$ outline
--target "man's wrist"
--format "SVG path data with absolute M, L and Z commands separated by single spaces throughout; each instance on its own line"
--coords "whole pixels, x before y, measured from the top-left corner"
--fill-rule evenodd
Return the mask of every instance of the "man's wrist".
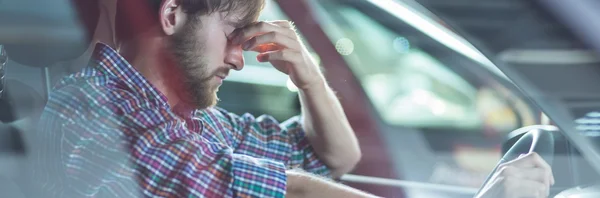
M 346 196 L 354 197 L 377 197 L 361 191 L 341 184 L 336 183 L 328 179 L 324 178 L 304 172 L 304 171 L 290 170 L 286 171 L 287 179 L 287 184 L 286 197 L 348 197 Z
M 305 190 L 306 184 L 309 179 L 306 174 L 301 171 L 293 170 L 290 170 L 286 171 L 287 178 L 286 191 L 286 197 L 303 197 L 302 194 L 303 196 Z
M 321 92 L 326 91 L 326 90 L 328 86 L 324 77 L 322 76 L 318 76 L 320 77 L 316 77 L 314 81 L 304 86 L 300 87 L 298 87 L 300 92 L 308 93 Z

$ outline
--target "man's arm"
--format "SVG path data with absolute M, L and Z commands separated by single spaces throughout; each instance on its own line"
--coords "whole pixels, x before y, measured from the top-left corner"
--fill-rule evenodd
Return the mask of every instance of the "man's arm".
M 313 197 L 340 197 L 351 198 L 358 197 L 371 198 L 375 198 L 376 196 L 345 186 L 341 184 L 335 183 L 326 179 L 315 176 L 305 173 L 301 171 L 293 170 L 289 170 L 286 172 L 287 178 L 287 182 L 286 197 L 292 198 Z
M 328 87 L 324 78 L 318 67 L 305 46 L 301 42 L 291 22 L 287 21 L 274 21 L 272 22 L 260 22 L 237 30 L 230 38 L 234 44 L 240 44 L 244 50 L 249 50 L 259 52 L 257 59 L 262 62 L 269 62 L 278 70 L 288 75 L 292 81 L 300 90 L 304 127 L 308 140 L 321 160 L 331 168 L 333 177 L 338 177 L 350 171 L 360 159 L 361 155 L 357 140 L 340 104 L 332 90 Z
M 332 90 L 324 80 L 312 86 L 300 89 L 299 95 L 302 106 L 302 116 L 304 130 L 306 131 L 306 136 L 318 156 L 331 168 L 333 178 L 337 178 L 350 171 L 360 159 L 361 155 L 357 140 L 351 127 L 344 113 L 341 105 Z
M 248 113 L 244 114 L 240 116 L 220 108 L 211 108 L 200 111 L 195 115 L 208 123 L 219 123 L 219 126 L 208 126 L 219 131 L 213 133 L 220 133 L 224 135 L 223 140 L 234 149 L 234 153 L 239 154 L 252 156 L 258 158 L 266 158 L 284 163 L 288 169 L 299 168 L 310 173 L 326 177 L 331 177 L 331 171 L 327 165 L 317 156 L 306 136 L 300 116 L 295 116 L 281 123 L 271 116 L 267 115 L 263 115 L 256 117 Z

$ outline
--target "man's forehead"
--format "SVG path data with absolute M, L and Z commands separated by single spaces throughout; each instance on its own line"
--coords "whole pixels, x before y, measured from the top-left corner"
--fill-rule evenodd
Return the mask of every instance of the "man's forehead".
M 226 25 L 230 25 L 236 28 L 240 28 L 249 25 L 249 24 L 257 21 L 257 19 L 250 18 L 246 18 L 249 17 L 243 13 L 239 12 L 222 12 L 221 14 L 221 18 L 225 23 Z

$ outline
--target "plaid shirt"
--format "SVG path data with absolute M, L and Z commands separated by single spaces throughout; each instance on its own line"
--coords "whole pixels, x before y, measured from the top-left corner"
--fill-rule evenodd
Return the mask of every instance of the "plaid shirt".
M 59 197 L 135 197 L 139 196 L 152 197 L 284 197 L 286 190 L 286 169 L 298 167 L 316 174 L 328 176 L 330 171 L 317 157 L 305 137 L 298 116 L 280 124 L 270 116 L 254 117 L 248 114 L 239 116 L 218 108 L 191 111 L 181 114 L 169 106 L 165 97 L 115 51 L 104 44 L 97 44 L 89 66 L 82 71 L 61 80 L 50 95 L 49 100 L 40 121 L 41 152 L 36 157 L 39 166 L 35 173 L 37 180 L 41 182 L 41 188 Z

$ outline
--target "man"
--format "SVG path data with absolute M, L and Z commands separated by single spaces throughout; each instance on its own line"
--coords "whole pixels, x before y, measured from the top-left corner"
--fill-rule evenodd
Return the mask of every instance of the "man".
M 95 34 L 103 43 L 96 44 L 88 68 L 62 80 L 51 94 L 41 121 L 42 137 L 48 142 L 44 150 L 58 153 L 60 159 L 56 164 L 43 163 L 39 174 L 45 189 L 59 196 L 129 196 L 138 191 L 145 196 L 176 197 L 276 197 L 300 195 L 312 196 L 331 195 L 369 195 L 334 183 L 315 175 L 337 178 L 351 170 L 361 157 L 357 141 L 338 101 L 304 46 L 300 42 L 291 24 L 287 21 L 255 22 L 264 2 L 260 0 L 232 1 L 180 0 L 150 1 L 129 0 L 125 1 L 100 1 L 101 18 L 98 25 L 115 30 L 113 36 Z M 269 117 L 238 116 L 216 107 L 218 88 L 231 69 L 240 70 L 244 67 L 242 50 L 260 51 L 258 59 L 263 62 L 271 62 L 274 67 L 287 74 L 299 89 L 303 108 L 302 116 L 280 124 Z M 51 161 L 48 152 L 40 155 L 42 162 Z M 128 158 L 119 154 L 123 151 L 130 152 Z
M 296 34 L 292 24 L 286 21 L 256 22 L 257 17 L 264 4 L 263 0 L 128 0 L 124 1 L 104 0 L 100 2 L 101 15 L 99 25 L 107 28 L 95 32 L 101 43 L 95 45 L 90 62 L 83 71 L 63 79 L 51 94 L 41 121 L 44 148 L 38 159 L 42 161 L 37 175 L 44 189 L 58 196 L 85 196 L 100 197 L 135 196 L 136 192 L 149 197 L 372 197 L 368 194 L 330 181 L 322 177 L 337 178 L 350 171 L 360 158 L 360 150 L 352 130 L 337 99 Z M 238 116 L 216 107 L 218 87 L 232 69 L 241 70 L 244 65 L 242 50 L 259 52 L 257 59 L 262 62 L 269 62 L 278 70 L 288 75 L 299 89 L 303 115 L 280 124 L 269 117 Z

